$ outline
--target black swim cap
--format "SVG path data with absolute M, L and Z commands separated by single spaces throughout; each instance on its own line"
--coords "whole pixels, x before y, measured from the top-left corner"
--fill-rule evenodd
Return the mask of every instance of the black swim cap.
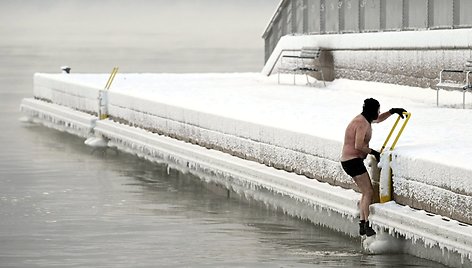
M 377 119 L 378 117 L 378 111 L 380 107 L 380 103 L 375 99 L 371 98 L 367 99 L 365 99 L 364 102 L 362 114 L 367 120 L 367 121 L 372 122 L 372 121 Z

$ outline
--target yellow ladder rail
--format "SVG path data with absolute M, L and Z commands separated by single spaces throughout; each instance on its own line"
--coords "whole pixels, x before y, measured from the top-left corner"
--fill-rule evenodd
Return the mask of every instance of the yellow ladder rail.
M 386 191 L 381 190 L 379 191 L 380 195 L 380 203 L 384 203 L 392 200 L 393 190 L 392 170 L 389 167 L 388 174 L 388 181 L 380 180 L 380 188 L 386 189 Z M 407 112 L 402 113 L 406 116 L 406 118 L 397 135 L 392 145 L 389 149 L 391 152 L 394 149 L 399 139 L 411 117 L 411 113 Z M 388 142 L 389 141 L 399 122 L 401 116 L 399 115 L 394 124 L 383 145 L 380 151 L 381 154 L 386 147 Z M 390 164 L 392 160 L 391 153 L 388 160 Z
M 398 133 L 391 147 L 390 148 L 391 152 L 394 149 L 402 133 L 405 128 L 411 117 L 411 113 L 407 112 L 403 112 L 403 113 L 406 117 L 406 119 L 403 124 Z M 400 115 L 399 115 L 395 122 L 382 147 L 380 151 L 380 153 L 382 153 L 391 137 L 393 133 L 396 128 L 401 117 Z
M 116 72 L 117 74 L 119 68 L 118 67 L 114 67 L 106 84 L 105 87 L 106 90 L 110 90 L 109 89 L 116 75 Z

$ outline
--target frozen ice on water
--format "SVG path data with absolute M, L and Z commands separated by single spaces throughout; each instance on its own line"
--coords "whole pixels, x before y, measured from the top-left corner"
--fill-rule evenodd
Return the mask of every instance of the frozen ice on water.
M 91 115 L 78 112 L 66 107 L 33 99 L 23 99 L 20 107 L 21 111 L 25 113 L 27 117 L 32 118 L 32 122 L 44 125 L 44 126 L 82 137 L 89 137 L 93 129 L 95 118 Z
M 398 238 L 391 235 L 382 231 L 377 233 L 378 234 L 370 237 L 367 237 L 363 240 L 362 244 L 365 251 L 370 254 L 376 254 L 397 253 L 401 253 L 403 246 L 403 242 L 401 238 Z
M 19 118 L 19 121 L 25 123 L 33 123 L 34 121 L 33 117 L 29 116 L 23 116 Z
M 84 141 L 84 145 L 85 144 L 92 147 L 103 148 L 108 146 L 108 142 L 105 138 L 101 137 L 90 137 Z

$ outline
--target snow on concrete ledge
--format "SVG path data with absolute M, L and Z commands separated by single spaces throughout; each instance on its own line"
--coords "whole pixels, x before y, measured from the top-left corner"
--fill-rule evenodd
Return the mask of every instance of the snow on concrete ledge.
M 331 50 L 341 50 L 345 49 L 350 50 L 361 49 L 366 50 L 397 49 L 401 50 L 408 49 L 456 49 L 460 48 L 469 49 L 472 42 L 472 29 L 456 29 L 452 30 L 449 29 L 445 30 L 417 31 L 382 32 L 364 33 L 340 34 L 312 35 L 288 35 L 284 36 L 280 39 L 270 57 L 267 61 L 261 73 L 268 76 L 271 70 L 275 64 L 282 49 L 288 50 L 299 49 L 303 47 L 318 47 Z
M 359 112 L 363 99 L 373 97 L 379 99 L 384 110 L 390 107 L 403 107 L 412 112 L 413 117 L 393 155 L 392 167 L 397 189 L 396 194 L 403 203 L 471 223 L 472 199 L 472 170 L 467 159 L 472 149 L 472 109 L 438 109 L 435 105 L 435 92 L 419 88 L 398 86 L 378 83 L 344 80 L 338 80 L 321 89 L 296 86 L 277 85 L 273 79 L 250 73 L 237 74 L 118 74 L 108 96 L 108 108 L 111 118 L 155 132 L 182 139 L 211 148 L 225 151 L 234 155 L 346 187 L 353 187 L 352 181 L 342 170 L 338 161 L 345 127 L 351 118 Z M 92 113 L 96 111 L 98 88 L 108 79 L 106 74 L 35 74 L 35 81 L 42 89 L 35 92 L 35 97 L 43 99 L 54 98 L 54 103 L 67 103 L 71 108 Z M 379 149 L 390 128 L 389 121 L 374 126 L 374 134 L 371 147 Z M 444 92 L 442 99 L 446 106 L 462 100 L 460 92 Z M 449 200 L 457 200 L 453 204 Z M 88 88 L 83 92 L 79 89 Z
M 466 265 L 466 267 L 472 265 L 472 226 L 464 224 L 454 220 L 420 210 L 413 209 L 407 206 L 401 206 L 392 201 L 384 204 L 375 204 L 371 206 L 371 215 L 370 220 L 376 225 L 386 229 L 392 234 L 399 235 L 408 240 L 412 240 L 414 244 L 420 241 L 429 248 L 438 248 L 442 254 L 436 254 L 436 256 L 429 254 L 428 259 L 432 259 L 439 262 L 443 262 L 445 257 L 456 266 Z M 445 256 L 444 252 L 452 252 L 458 253 L 460 259 L 449 256 Z

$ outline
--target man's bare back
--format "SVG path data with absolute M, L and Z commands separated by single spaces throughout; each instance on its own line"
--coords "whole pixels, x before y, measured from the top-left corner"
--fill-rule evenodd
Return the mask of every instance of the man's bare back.
M 357 115 L 348 125 L 345 132 L 344 144 L 342 150 L 341 161 L 346 161 L 351 159 L 358 158 L 364 159 L 370 152 L 369 145 L 372 135 L 372 130 L 371 125 L 362 114 Z

